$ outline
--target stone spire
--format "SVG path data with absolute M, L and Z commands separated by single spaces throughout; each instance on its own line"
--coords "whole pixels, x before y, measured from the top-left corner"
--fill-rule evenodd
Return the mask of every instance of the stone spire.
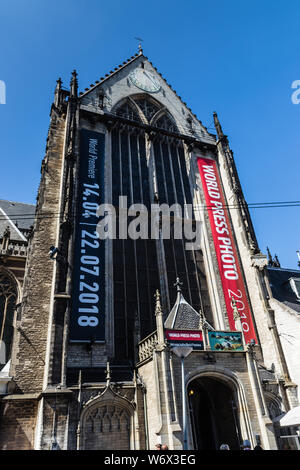
M 155 310 L 156 322 L 158 341 L 158 346 L 163 346 L 165 342 L 164 333 L 164 329 L 162 311 L 160 298 L 160 294 L 159 290 L 156 290 L 155 296 L 156 302 Z
M 275 253 L 274 259 L 272 256 L 270 251 L 268 247 L 267 246 L 268 261 L 268 265 L 272 267 L 278 267 L 280 268 L 281 266 L 277 255 Z
M 200 308 L 199 313 L 200 318 L 199 325 L 200 329 L 202 329 L 206 327 L 206 319 L 204 314 L 202 310 Z
M 177 291 L 177 295 L 180 295 L 182 290 L 181 287 L 183 284 L 180 280 L 178 276 L 176 279 L 176 282 L 174 283 L 174 287 L 176 287 Z
M 59 77 L 57 81 L 56 80 L 56 85 L 54 95 L 54 103 L 56 107 L 59 107 L 61 99 L 61 91 L 62 81 L 60 77 Z
M 281 267 L 279 260 L 277 255 L 275 253 L 274 260 L 274 267 Z
M 273 259 L 270 251 L 268 247 L 267 247 L 268 263 L 271 267 L 273 264 Z
M 62 81 L 60 76 L 57 81 L 56 90 L 60 90 L 61 89 Z
M 7 226 L 4 231 L 2 239 L 2 243 L 1 248 L 2 250 L 6 250 L 8 249 L 8 245 L 10 240 L 11 232 L 9 226 Z
M 217 133 L 218 139 L 221 140 L 224 136 L 222 128 L 220 123 L 216 112 L 213 112 L 213 115 L 214 123 Z
M 77 98 L 78 90 L 78 86 L 77 73 L 75 69 L 74 69 L 72 73 L 72 75 L 70 83 L 70 97 L 73 98 Z
M 106 381 L 107 387 L 110 385 L 111 377 L 110 363 L 108 362 L 107 361 L 106 374 Z

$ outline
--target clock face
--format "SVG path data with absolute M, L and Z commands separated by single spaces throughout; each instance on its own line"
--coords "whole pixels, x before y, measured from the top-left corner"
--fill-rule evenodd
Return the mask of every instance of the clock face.
M 134 85 L 141 89 L 150 93 L 155 93 L 160 91 L 161 87 L 160 83 L 159 82 L 154 75 L 149 72 L 145 70 L 140 68 L 141 69 L 136 69 L 129 75 L 130 79 Z

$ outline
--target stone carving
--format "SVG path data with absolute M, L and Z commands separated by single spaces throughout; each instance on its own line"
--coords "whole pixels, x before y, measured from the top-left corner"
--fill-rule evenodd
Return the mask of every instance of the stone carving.
M 252 266 L 256 267 L 259 271 L 263 271 L 264 268 L 268 265 L 268 261 L 267 256 L 266 256 L 262 254 L 258 254 L 254 256 L 252 256 Z
M 87 402 L 83 406 L 79 430 L 80 448 L 87 450 L 102 450 L 111 449 L 126 450 L 130 448 L 130 442 L 131 422 L 135 407 L 134 403 L 114 389 L 110 383 L 104 390 L 100 390 L 96 395 L 93 394 Z

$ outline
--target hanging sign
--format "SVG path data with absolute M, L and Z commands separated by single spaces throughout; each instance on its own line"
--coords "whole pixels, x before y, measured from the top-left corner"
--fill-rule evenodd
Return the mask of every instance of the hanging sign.
M 257 342 L 249 304 L 238 258 L 235 243 L 230 225 L 228 210 L 227 210 L 218 172 L 215 161 L 210 159 L 199 157 L 197 160 L 205 198 L 218 263 L 226 305 L 230 328 L 232 330 L 236 330 L 233 314 L 232 298 L 234 298 L 241 317 L 241 322 L 246 344 L 253 338 Z
M 97 212 L 98 206 L 104 202 L 104 164 L 105 134 L 81 129 L 80 144 L 80 161 L 78 178 L 77 211 L 75 223 L 75 240 L 74 259 L 72 305 L 72 312 L 70 322 L 70 341 L 105 341 L 105 260 L 104 241 L 98 239 L 97 226 L 99 219 Z
M 166 339 L 168 340 L 168 344 L 172 347 L 173 346 L 189 346 L 194 349 L 203 350 L 203 340 L 202 331 L 182 330 L 165 330 Z
M 232 351 L 230 352 L 239 351 L 243 351 L 244 349 L 242 338 L 242 333 L 234 331 L 233 332 L 223 331 L 209 331 L 208 334 L 209 342 L 211 350 L 218 351 Z

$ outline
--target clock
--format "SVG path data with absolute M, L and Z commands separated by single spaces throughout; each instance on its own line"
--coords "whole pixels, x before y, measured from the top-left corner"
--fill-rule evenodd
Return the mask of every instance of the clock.
M 154 75 L 147 71 L 143 69 L 139 68 L 130 73 L 129 77 L 132 83 L 139 88 L 147 92 L 152 93 L 156 93 L 160 91 L 161 87 L 160 83 L 159 82 Z

